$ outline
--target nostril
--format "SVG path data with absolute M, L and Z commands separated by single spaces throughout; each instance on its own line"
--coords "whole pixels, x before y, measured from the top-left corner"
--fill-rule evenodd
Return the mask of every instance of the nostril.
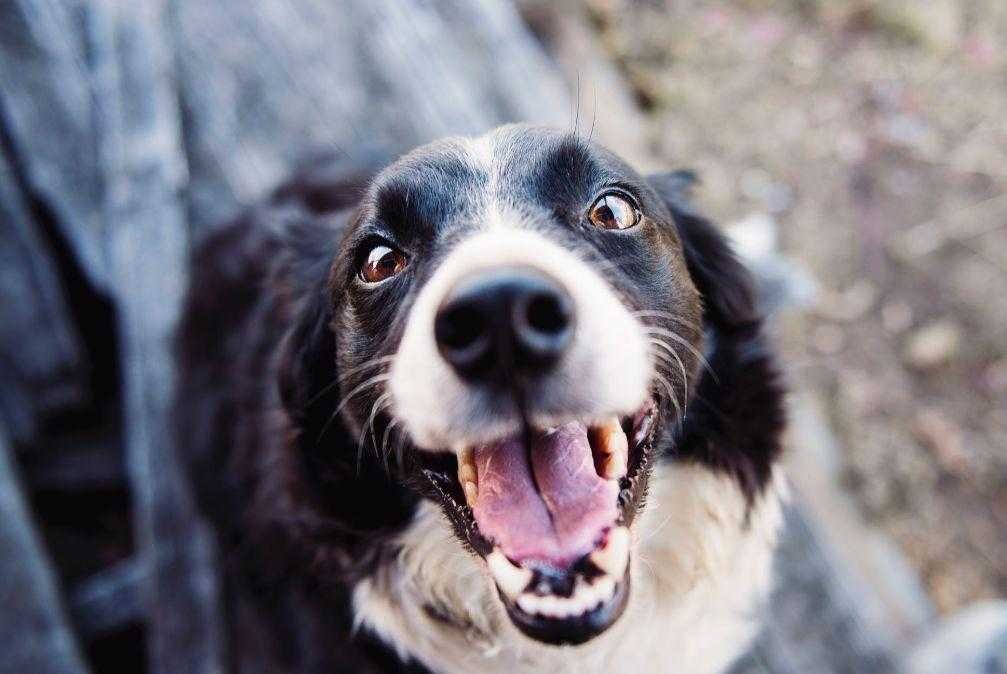
M 434 324 L 435 337 L 440 353 L 458 372 L 466 375 L 473 374 L 487 365 L 486 360 L 492 348 L 486 314 L 477 303 L 463 300 L 446 307 L 438 314 Z
M 562 300 L 555 295 L 547 293 L 538 293 L 530 298 L 527 304 L 525 320 L 528 326 L 538 332 L 551 335 L 559 334 L 565 331 L 570 323 L 569 311 Z
M 485 335 L 487 327 L 481 313 L 474 307 L 464 305 L 454 307 L 444 312 L 438 317 L 435 327 L 435 337 L 442 346 L 455 350 L 464 349 L 471 346 L 477 342 Z
M 514 305 L 512 318 L 517 349 L 517 356 L 526 360 L 528 365 L 541 366 L 550 364 L 562 354 L 571 337 L 573 317 L 567 296 L 559 291 L 548 288 L 536 290 L 519 299 Z

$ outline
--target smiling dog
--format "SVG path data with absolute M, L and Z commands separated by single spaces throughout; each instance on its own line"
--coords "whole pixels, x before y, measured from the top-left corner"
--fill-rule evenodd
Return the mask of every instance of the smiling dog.
M 372 176 L 300 174 L 267 204 L 210 236 L 195 253 L 191 288 L 179 336 L 178 443 L 230 562 L 227 589 L 235 670 L 260 671 L 267 656 L 286 671 L 587 672 L 720 672 L 747 646 L 758 627 L 757 611 L 767 592 L 783 487 L 775 467 L 783 425 L 782 390 L 764 337 L 749 277 L 718 232 L 687 206 L 688 173 L 641 177 L 615 155 L 574 135 L 517 124 L 478 137 L 446 139 L 415 150 Z

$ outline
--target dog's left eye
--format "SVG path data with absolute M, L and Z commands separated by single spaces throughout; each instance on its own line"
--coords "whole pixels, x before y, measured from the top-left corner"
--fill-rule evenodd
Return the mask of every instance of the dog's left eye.
M 639 222 L 641 214 L 638 208 L 626 197 L 617 193 L 607 193 L 598 198 L 592 206 L 589 215 L 591 222 L 597 227 L 610 230 L 614 229 L 623 230 L 634 226 Z
M 378 283 L 398 274 L 407 266 L 408 260 L 403 252 L 382 244 L 377 244 L 369 251 L 359 271 L 359 276 L 365 283 Z

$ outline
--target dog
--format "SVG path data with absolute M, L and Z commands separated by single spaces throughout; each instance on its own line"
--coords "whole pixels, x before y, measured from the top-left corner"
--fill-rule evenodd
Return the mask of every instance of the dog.
M 450 138 L 420 147 L 375 172 L 306 170 L 279 189 L 271 200 L 209 235 L 193 255 L 191 282 L 178 334 L 177 440 L 201 506 L 216 530 L 225 560 L 225 599 L 234 672 L 670 672 L 693 674 L 721 672 L 752 642 L 771 582 L 771 565 L 787 488 L 777 465 L 784 426 L 783 391 L 749 276 L 720 232 L 687 203 L 692 174 L 679 172 L 642 177 L 615 154 L 575 134 L 535 126 L 507 125 L 475 138 Z

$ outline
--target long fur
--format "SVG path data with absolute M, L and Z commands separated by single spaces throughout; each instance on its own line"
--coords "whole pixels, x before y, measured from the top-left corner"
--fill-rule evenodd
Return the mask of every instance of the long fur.
M 339 322 L 338 282 L 350 262 L 342 253 L 373 171 L 325 169 L 299 176 L 270 199 L 206 238 L 193 254 L 191 287 L 178 338 L 177 441 L 194 481 L 200 503 L 216 529 L 227 561 L 227 601 L 234 672 L 538 671 L 719 671 L 747 644 L 756 628 L 755 612 L 768 587 L 772 544 L 779 521 L 780 479 L 775 468 L 783 425 L 782 394 L 748 276 L 716 229 L 686 205 L 687 175 L 650 176 L 649 183 L 674 222 L 691 279 L 702 297 L 705 352 L 709 364 L 693 387 L 687 417 L 663 438 L 648 504 L 635 528 L 643 553 L 636 558 L 631 609 L 612 630 L 574 653 L 527 641 L 503 620 L 474 557 L 451 532 L 440 510 L 412 488 L 409 460 L 377 456 L 370 445 L 359 451 L 361 402 L 352 401 L 340 415 L 333 415 L 347 391 L 335 364 L 342 353 L 366 353 L 373 345 Z M 565 167 L 583 151 L 575 139 L 551 161 Z M 375 434 L 402 443 L 401 432 L 381 426 Z M 409 206 L 436 210 L 430 194 Z M 546 178 L 535 189 L 563 189 Z M 445 180 L 459 179 L 445 163 Z M 388 348 L 402 329 L 390 331 Z

